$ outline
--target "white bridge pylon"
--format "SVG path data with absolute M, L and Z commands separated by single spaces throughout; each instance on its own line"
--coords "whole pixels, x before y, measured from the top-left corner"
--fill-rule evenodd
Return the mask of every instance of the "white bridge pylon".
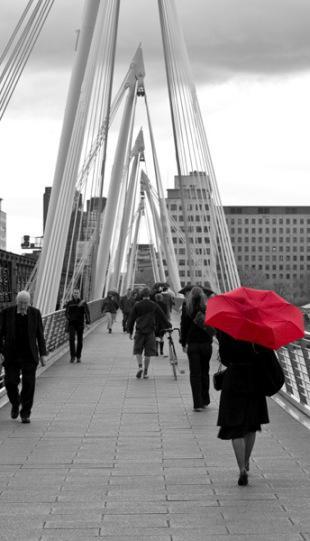
M 191 79 L 185 44 L 174 0 L 158 0 L 176 158 L 176 167 L 182 204 L 183 218 L 182 226 L 174 223 L 167 211 L 144 80 L 145 71 L 141 44 L 138 48 L 118 92 L 112 101 L 112 91 L 120 0 L 86 0 L 75 65 L 72 75 L 49 208 L 43 248 L 37 272 L 34 301 L 44 314 L 54 311 L 57 303 L 65 302 L 74 287 L 80 287 L 87 299 L 101 298 L 109 287 L 122 292 L 134 282 L 139 229 L 143 221 L 147 224 L 154 280 L 167 281 L 176 294 L 181 286 L 172 235 L 172 229 L 181 241 L 192 281 L 202 283 L 208 279 L 215 290 L 226 290 L 239 285 L 239 280 L 194 85 Z M 146 158 L 142 128 L 133 143 L 137 97 L 143 97 L 146 109 L 147 127 L 152 157 L 152 174 L 146 172 L 143 165 Z M 110 128 L 124 100 L 123 110 L 109 182 L 106 165 L 110 154 L 108 139 Z M 194 206 L 199 217 L 199 226 L 203 238 L 197 238 L 191 215 Z M 198 172 L 196 185 L 188 189 L 182 180 L 193 172 Z M 102 200 L 104 191 L 107 195 L 105 208 Z M 86 199 L 90 203 L 85 210 Z

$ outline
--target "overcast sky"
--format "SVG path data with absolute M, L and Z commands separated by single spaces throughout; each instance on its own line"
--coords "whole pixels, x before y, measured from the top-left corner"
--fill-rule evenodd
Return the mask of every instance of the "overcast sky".
M 207 135 L 223 204 L 309 205 L 310 162 L 309 143 L 310 109 L 309 103 L 310 87 L 310 0 L 177 0 Z M 2 207 L 7 212 L 8 250 L 18 251 L 22 234 L 42 235 L 42 197 L 45 187 L 52 183 L 66 98 L 74 56 L 76 32 L 80 24 L 84 0 L 55 0 L 53 8 L 0 126 L 0 196 L 3 200 Z M 122 0 L 121 5 L 115 76 L 115 91 L 138 45 L 142 41 L 146 71 L 145 81 L 165 187 L 172 187 L 175 168 L 157 4 L 157 0 Z M 28 0 L 0 0 L 0 47 L 2 51 Z

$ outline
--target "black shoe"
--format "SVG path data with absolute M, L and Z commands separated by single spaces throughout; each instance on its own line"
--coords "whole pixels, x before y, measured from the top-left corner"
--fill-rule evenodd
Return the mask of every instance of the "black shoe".
M 143 374 L 143 378 L 146 379 L 148 379 L 149 378 L 147 370 L 144 370 Z
M 81 362 L 81 358 L 79 358 L 81 357 L 77 358 L 76 362 L 79 363 Z
M 11 411 L 11 418 L 13 419 L 17 419 L 17 418 L 19 414 L 19 405 L 15 406 L 12 406 Z
M 248 475 L 246 471 L 244 471 L 244 472 L 240 474 L 238 481 L 238 485 L 240 486 L 244 486 L 248 485 Z
M 28 424 L 32 421 L 30 421 L 30 417 L 21 417 L 21 422 L 24 424 Z
M 139 379 L 141 378 L 143 372 L 142 368 L 139 368 L 138 372 L 136 374 L 136 378 Z
M 109 333 L 110 335 L 112 333 L 112 329 L 110 327 L 108 331 Z
M 75 359 L 76 358 L 72 357 L 71 356 L 70 363 L 74 363 Z

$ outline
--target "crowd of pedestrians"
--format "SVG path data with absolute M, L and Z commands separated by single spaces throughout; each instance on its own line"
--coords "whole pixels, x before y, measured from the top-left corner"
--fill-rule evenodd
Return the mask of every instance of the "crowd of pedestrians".
M 261 425 L 269 422 L 266 397 L 258 383 L 257 352 L 272 356 L 274 351 L 245 340 L 239 340 L 224 332 L 206 325 L 206 309 L 210 298 L 215 295 L 210 286 L 204 287 L 188 285 L 180 291 L 185 296 L 180 313 L 180 343 L 189 361 L 189 375 L 194 411 L 201 412 L 210 405 L 210 362 L 214 340 L 217 339 L 219 360 L 226 368 L 221 391 L 217 423 L 219 427 L 218 438 L 231 441 L 239 469 L 238 485 L 243 486 L 248 485 L 248 474 L 251 454 L 254 447 L 256 432 L 261 430 Z M 0 355 L 5 372 L 4 381 L 11 407 L 11 418 L 16 420 L 20 414 L 22 423 L 29 423 L 34 398 L 36 371 L 39 363 L 44 366 L 47 354 L 41 315 L 39 310 L 31 306 L 29 292 L 23 291 L 17 294 L 16 305 L 5 309 L 0 314 Z M 136 379 L 148 379 L 151 358 L 164 354 L 164 334 L 167 329 L 172 328 L 171 317 L 174 298 L 167 284 L 155 285 L 152 289 L 145 287 L 141 290 L 128 290 L 121 298 L 116 291 L 110 290 L 102 301 L 101 310 L 107 321 L 107 331 L 111 335 L 118 308 L 122 313 L 122 329 L 133 342 L 133 353 L 137 361 Z M 70 350 L 70 362 L 81 362 L 84 326 L 90 323 L 90 313 L 87 303 L 81 298 L 79 290 L 75 288 L 71 300 L 65 305 L 66 330 L 68 334 Z

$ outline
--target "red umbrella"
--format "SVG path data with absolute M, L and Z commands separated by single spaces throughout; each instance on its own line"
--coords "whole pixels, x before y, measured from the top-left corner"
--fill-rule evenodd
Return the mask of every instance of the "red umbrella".
M 239 287 L 229 292 L 217 295 L 208 299 L 205 320 L 205 324 L 216 328 L 225 332 L 234 338 L 259 344 L 271 349 L 277 349 L 304 336 L 304 319 L 302 313 L 299 309 L 271 290 L 261 290 L 244 287 Z

